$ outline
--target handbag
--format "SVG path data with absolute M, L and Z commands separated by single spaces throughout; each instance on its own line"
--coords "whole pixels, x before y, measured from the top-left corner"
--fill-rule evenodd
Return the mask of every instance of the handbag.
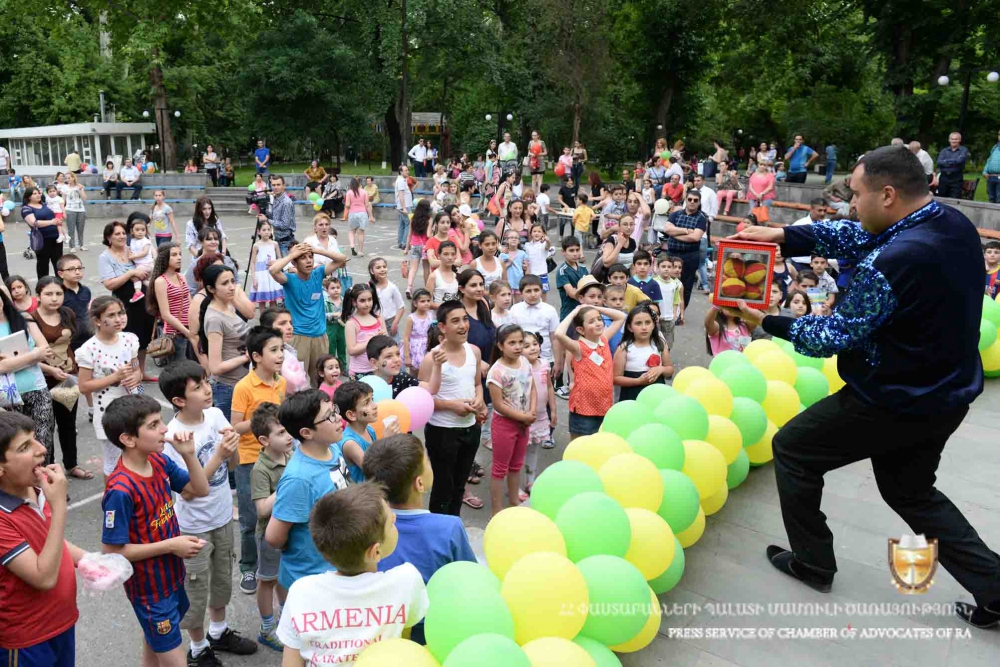
M 600 282 L 604 282 L 607 277 L 608 267 L 605 267 L 603 261 L 603 252 L 598 252 L 590 268 L 590 273 L 594 278 Z
M 756 218 L 759 223 L 766 223 L 770 222 L 769 208 L 765 206 L 757 206 L 752 209 L 752 213 Z
M 500 208 L 496 192 L 493 196 L 489 201 L 487 205 L 487 208 L 492 215 L 496 216 L 500 216 Z
M 10 408 L 23 405 L 23 400 L 17 388 L 15 379 L 13 373 L 0 374 L 0 407 L 5 408 Z
M 154 337 L 148 344 L 146 349 L 147 355 L 156 358 L 173 355 L 175 351 L 173 336 L 161 333 L 157 326 L 157 322 L 154 320 Z M 159 321 L 159 316 L 156 321 Z
M 550 273 L 554 271 L 558 267 L 556 263 L 552 257 L 547 257 L 546 260 L 547 272 Z
M 30 249 L 37 252 L 44 248 L 44 238 L 40 229 L 33 227 L 30 231 Z

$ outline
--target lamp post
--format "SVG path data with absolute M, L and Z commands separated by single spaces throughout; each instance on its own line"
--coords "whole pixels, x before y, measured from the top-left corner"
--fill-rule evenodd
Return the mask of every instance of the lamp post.
M 160 169 L 165 172 L 167 170 L 166 145 L 166 137 L 163 132 L 160 117 L 161 112 L 165 114 L 168 113 L 168 109 L 164 107 L 154 107 L 155 121 L 160 161 L 161 159 Z M 143 118 L 147 120 L 150 116 L 150 111 L 144 110 L 142 114 Z M 180 119 L 181 113 L 178 109 L 173 112 L 174 117 Z
M 505 114 L 501 109 L 497 114 L 497 142 L 498 146 L 502 142 L 503 126 L 503 121 L 505 116 L 507 121 L 512 121 L 514 117 L 512 113 L 508 112 Z M 490 121 L 492 120 L 492 113 L 487 113 L 485 116 L 485 120 Z
M 1000 79 L 1000 73 L 990 67 L 985 68 L 971 68 L 964 70 L 964 80 L 963 89 L 958 126 L 958 133 L 963 134 L 965 121 L 967 113 L 968 103 L 972 78 L 973 73 L 988 71 L 986 80 L 991 83 L 997 83 Z M 946 75 L 942 75 L 937 79 L 937 83 L 941 86 L 946 86 L 950 84 L 950 78 Z

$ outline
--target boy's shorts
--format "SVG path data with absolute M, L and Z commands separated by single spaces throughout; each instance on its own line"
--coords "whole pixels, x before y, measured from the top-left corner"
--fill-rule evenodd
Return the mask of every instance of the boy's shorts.
M 547 274 L 538 275 L 542 285 L 543 293 L 546 293 L 550 291 L 549 281 L 549 277 Z
M 182 644 L 182 637 L 180 624 L 190 605 L 183 586 L 170 595 L 149 605 L 133 602 L 132 605 L 144 635 L 145 640 L 154 653 L 166 653 L 176 648 Z
M 190 605 L 188 613 L 184 614 L 180 624 L 182 630 L 203 629 L 206 608 L 225 608 L 231 599 L 233 562 L 235 558 L 233 521 L 213 531 L 197 534 L 183 533 L 203 540 L 207 543 L 194 557 L 185 560 L 186 575 L 184 587 Z
M 674 345 L 674 338 L 675 324 L 673 320 L 660 319 L 659 324 L 661 333 L 667 344 L 667 350 L 673 349 Z
M 276 581 L 278 577 L 281 557 L 281 551 L 268 544 L 264 538 L 263 533 L 256 536 L 258 559 L 258 566 L 256 577 L 258 581 Z
M 19 649 L 6 649 L 0 648 L 0 667 L 75 667 L 75 625 L 60 634 L 36 645 Z

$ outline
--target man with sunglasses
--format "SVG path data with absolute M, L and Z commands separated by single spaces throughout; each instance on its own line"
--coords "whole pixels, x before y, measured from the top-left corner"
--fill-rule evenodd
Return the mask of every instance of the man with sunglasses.
M 667 236 L 666 249 L 670 254 L 681 258 L 682 264 L 681 282 L 684 288 L 684 303 L 686 309 L 689 304 L 700 260 L 700 245 L 702 237 L 707 234 L 709 222 L 708 218 L 701 209 L 701 192 L 692 188 L 686 195 L 684 208 L 670 214 L 663 233 Z

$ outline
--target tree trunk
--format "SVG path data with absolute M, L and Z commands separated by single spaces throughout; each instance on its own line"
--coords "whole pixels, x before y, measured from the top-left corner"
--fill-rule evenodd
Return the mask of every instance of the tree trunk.
M 385 126 L 386 132 L 388 136 L 390 146 L 389 151 L 389 165 L 391 170 L 397 170 L 401 164 L 405 163 L 405 156 L 406 150 L 404 146 L 400 124 L 397 115 L 397 100 L 393 100 L 389 105 L 384 114 Z
M 176 148 L 171 125 L 171 116 L 168 107 L 168 100 L 163 80 L 163 73 L 160 65 L 154 65 L 149 72 L 149 80 L 153 90 L 154 108 L 161 141 L 161 158 L 163 163 L 162 168 L 166 170 L 176 170 Z M 157 54 L 153 53 L 154 61 Z M 122 156 L 130 158 L 132 156 Z
M 669 77 L 665 82 L 665 86 L 662 91 L 656 109 L 656 123 L 663 126 L 663 130 L 657 132 L 657 136 L 666 136 L 669 128 L 668 120 L 670 116 L 670 109 L 675 90 L 676 82 L 673 77 Z
M 573 109 L 573 118 L 572 141 L 573 146 L 579 139 L 579 133 L 582 120 L 582 106 L 578 99 L 574 102 Z
M 402 126 L 400 135 L 402 144 L 402 149 L 397 166 L 403 163 L 410 144 L 411 121 L 410 106 L 408 95 L 408 50 L 407 27 L 407 0 L 402 0 L 401 5 L 401 88 L 397 113 L 397 117 Z

